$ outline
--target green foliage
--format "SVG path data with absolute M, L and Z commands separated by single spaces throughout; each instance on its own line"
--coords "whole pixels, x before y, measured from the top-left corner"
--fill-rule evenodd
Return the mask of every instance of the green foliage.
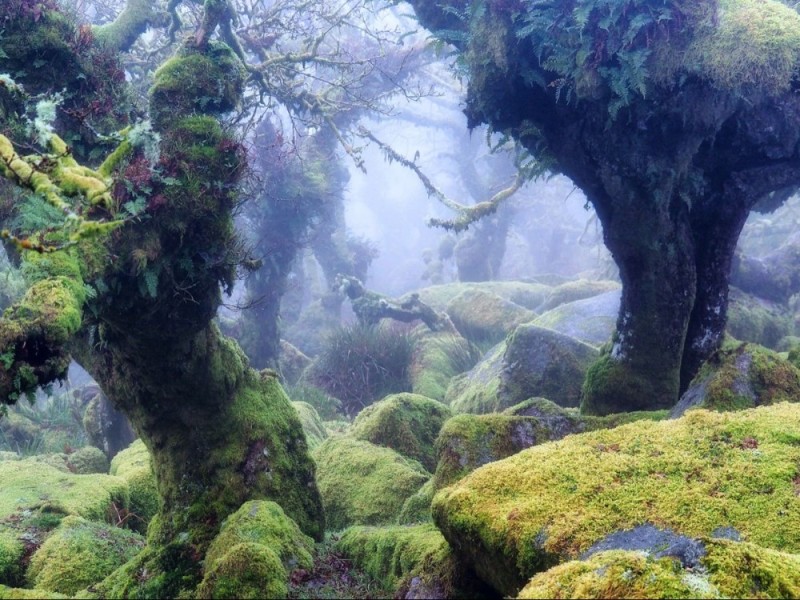
M 348 415 L 353 416 L 366 406 L 388 394 L 410 390 L 409 369 L 412 353 L 412 343 L 406 334 L 380 327 L 355 324 L 337 329 L 329 336 L 323 349 L 315 363 L 310 368 L 312 382 L 342 402 L 342 408 Z

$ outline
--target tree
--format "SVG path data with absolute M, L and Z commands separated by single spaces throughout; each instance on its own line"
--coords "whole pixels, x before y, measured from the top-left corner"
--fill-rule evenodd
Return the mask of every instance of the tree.
M 538 158 L 552 161 L 586 193 L 603 226 L 604 240 L 618 266 L 623 284 L 622 300 L 612 347 L 589 371 L 584 389 L 583 410 L 600 413 L 671 406 L 702 364 L 720 346 L 726 321 L 729 273 L 736 242 L 747 215 L 759 203 L 779 204 L 800 181 L 800 99 L 797 94 L 800 59 L 800 17 L 795 10 L 776 0 L 706 0 L 688 3 L 675 0 L 574 0 L 554 2 L 535 0 L 480 0 L 475 2 L 410 0 L 422 24 L 459 51 L 458 63 L 470 80 L 466 112 L 471 127 L 484 122 L 518 140 Z
M 269 55 L 261 14 L 237 13 L 226 0 L 208 0 L 190 5 L 196 20 L 174 54 L 154 74 L 146 106 L 152 126 L 131 120 L 130 98 L 118 57 L 160 15 L 150 2 L 131 0 L 115 22 L 100 28 L 79 27 L 52 2 L 0 1 L 4 22 L 0 86 L 0 174 L 28 196 L 4 189 L 3 236 L 10 251 L 16 254 L 28 284 L 27 292 L 0 318 L 0 396 L 7 404 L 61 376 L 73 356 L 94 376 L 113 403 L 126 414 L 152 454 L 161 500 L 160 511 L 148 530 L 148 549 L 101 586 L 103 595 L 175 597 L 192 594 L 202 574 L 202 557 L 224 518 L 250 498 L 272 498 L 309 534 L 320 540 L 325 525 L 305 438 L 295 413 L 272 372 L 255 372 L 235 342 L 221 335 L 213 320 L 221 300 L 221 288 L 231 289 L 237 270 L 253 262 L 234 232 L 233 213 L 240 201 L 238 184 L 246 165 L 244 149 L 227 114 L 251 102 L 255 107 L 261 94 L 290 106 L 299 102 L 304 110 L 324 114 L 324 99 L 280 78 L 319 56 L 286 49 L 278 57 Z M 261 62 L 246 65 L 240 39 Z M 247 22 L 241 31 L 232 32 L 236 16 Z M 308 14 L 318 10 L 320 3 L 305 3 Z M 247 80 L 255 82 L 255 91 L 247 94 Z M 352 68 L 368 68 L 368 59 Z

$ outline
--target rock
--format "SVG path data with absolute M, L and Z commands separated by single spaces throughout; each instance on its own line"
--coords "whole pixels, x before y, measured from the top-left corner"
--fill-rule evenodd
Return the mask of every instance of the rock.
M 90 443 L 103 451 L 110 461 L 118 452 L 127 447 L 135 440 L 136 436 L 126 416 L 115 408 L 107 397 L 96 384 L 91 384 L 81 389 L 80 394 L 86 405 L 83 413 L 82 422 L 84 430 Z
M 128 485 L 130 502 L 127 513 L 118 515 L 126 525 L 139 532 L 145 533 L 149 523 L 159 510 L 160 500 L 152 467 L 152 460 L 149 452 L 141 440 L 137 440 L 127 448 L 118 453 L 111 462 L 110 473 L 120 477 L 126 481 Z
M 618 288 L 610 291 L 584 299 L 562 304 L 542 314 L 534 320 L 533 324 L 554 330 L 593 346 L 599 346 L 609 341 L 615 331 L 620 299 L 620 292 Z
M 484 466 L 436 495 L 432 507 L 434 520 L 450 544 L 478 575 L 505 596 L 514 596 L 532 576 L 562 562 L 578 559 L 588 549 L 610 536 L 651 522 L 680 536 L 697 539 L 710 536 L 721 528 L 733 528 L 751 543 L 783 552 L 800 553 L 800 506 L 797 501 L 797 465 L 800 460 L 800 405 L 784 403 L 732 413 L 721 413 L 702 410 L 690 411 L 682 419 L 657 422 L 642 421 L 611 429 L 570 436 L 559 441 L 533 447 L 507 459 Z
M 481 345 L 489 344 L 493 345 L 504 339 L 516 326 L 531 321 L 536 317 L 536 313 L 498 295 L 493 293 L 476 289 L 470 289 L 461 293 L 449 302 L 445 310 L 462 336 L 473 343 Z
M 212 564 L 208 565 L 203 579 L 196 591 L 197 598 L 234 598 L 244 600 L 259 600 L 263 598 L 286 598 L 288 593 L 288 576 L 277 554 L 264 544 L 250 542 L 237 544 L 227 549 L 225 553 Z
M 783 305 L 748 294 L 731 286 L 729 294 L 728 318 L 726 330 L 730 335 L 738 340 L 759 344 L 772 349 L 777 349 L 782 338 L 795 331 L 791 312 Z
M 464 376 L 453 381 L 445 399 L 455 412 L 484 413 L 499 412 L 532 397 L 544 397 L 562 406 L 578 406 L 580 399 L 581 388 L 588 367 L 600 354 L 592 347 L 560 333 L 531 324 L 518 326 L 504 344 L 498 345 L 487 353 L 486 357 Z
M 688 409 L 698 407 L 722 411 L 738 410 L 785 401 L 796 402 L 800 400 L 800 369 L 770 350 L 754 344 L 735 343 L 726 345 L 705 363 L 671 412 L 672 419 L 682 416 Z
M 32 556 L 27 572 L 27 579 L 36 588 L 54 592 L 72 595 L 92 584 L 99 582 L 139 553 L 145 545 L 145 539 L 140 534 L 104 523 L 91 522 L 76 516 L 67 516 Z
M 104 452 L 98 448 L 91 446 L 85 446 L 67 455 L 66 460 L 67 466 L 70 471 L 77 474 L 107 473 L 109 469 L 109 461 Z
M 475 597 L 475 587 L 472 580 L 459 563 L 447 542 L 438 530 L 431 523 L 412 526 L 371 527 L 352 527 L 345 531 L 336 546 L 337 550 L 352 560 L 354 564 L 379 581 L 388 589 L 394 590 L 394 597 L 410 599 L 418 598 L 437 599 L 463 597 L 465 589 L 470 591 L 466 597 Z
M 300 379 L 305 369 L 311 364 L 312 360 L 301 351 L 286 340 L 281 339 L 278 369 L 280 374 L 281 380 L 285 385 L 295 385 Z
M 426 396 L 435 400 L 443 400 L 450 382 L 453 377 L 470 369 L 479 358 L 475 350 L 468 341 L 454 331 L 432 331 L 422 324 L 412 331 L 414 346 L 409 373 L 411 381 L 411 391 L 416 394 Z
M 537 308 L 537 312 L 544 313 L 561 305 L 593 297 L 613 291 L 619 292 L 621 287 L 620 283 L 615 281 L 578 279 L 578 280 L 566 282 L 552 288 L 545 301 Z
M 419 463 L 406 458 L 392 450 L 363 441 L 337 435 L 326 440 L 312 454 L 317 464 L 317 482 L 323 502 L 329 530 L 336 531 L 355 524 L 364 525 L 392 524 L 401 512 L 404 502 L 422 487 L 430 476 Z
M 466 291 L 475 290 L 490 293 L 512 302 L 529 310 L 534 310 L 545 301 L 551 290 L 551 286 L 549 284 L 514 281 L 485 281 L 487 282 L 452 283 L 430 286 L 416 291 L 422 301 L 440 311 L 446 310 L 447 305 L 457 296 Z M 401 301 L 410 297 L 410 293 L 402 296 Z
M 427 482 L 414 494 L 409 497 L 404 503 L 397 520 L 397 524 L 407 525 L 431 522 L 432 518 L 430 507 L 436 490 L 433 478 Z
M 296 410 L 305 434 L 309 450 L 312 450 L 321 444 L 328 437 L 328 433 L 319 415 L 313 406 L 305 402 L 292 401 L 292 405 Z
M 434 443 L 444 422 L 453 415 L 446 405 L 421 395 L 406 393 L 389 395 L 384 399 L 367 407 L 359 413 L 354 422 L 350 434 L 354 438 L 392 449 L 406 457 L 420 462 L 427 470 L 432 471 L 436 468 L 436 455 Z

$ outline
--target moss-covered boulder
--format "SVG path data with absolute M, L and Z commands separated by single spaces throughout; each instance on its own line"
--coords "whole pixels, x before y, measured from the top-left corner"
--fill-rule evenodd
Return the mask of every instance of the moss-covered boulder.
M 68 469 L 72 472 L 78 474 L 107 473 L 109 469 L 109 461 L 104 452 L 98 448 L 91 446 L 85 446 L 74 451 L 66 456 L 66 461 Z
M 551 329 L 594 346 L 599 346 L 609 341 L 615 329 L 619 309 L 620 293 L 618 289 L 613 289 L 598 295 L 561 304 L 543 313 L 532 322 L 536 325 Z
M 91 522 L 77 516 L 69 516 L 64 518 L 59 526 L 36 551 L 31 558 L 26 577 L 33 587 L 54 592 L 73 595 L 90 585 L 101 581 L 116 569 L 134 557 L 146 544 L 142 536 L 132 531 L 115 527 L 104 523 Z
M 732 287 L 729 293 L 729 304 L 726 331 L 735 338 L 742 341 L 759 344 L 772 349 L 778 349 L 778 345 L 785 336 L 794 332 L 794 324 L 791 313 L 784 305 L 757 297 Z
M 137 440 L 127 448 L 116 455 L 111 461 L 110 474 L 120 477 L 127 482 L 129 491 L 129 506 L 126 518 L 126 524 L 137 531 L 145 532 L 150 521 L 158 511 L 160 504 L 160 498 L 158 493 L 150 455 L 142 440 Z
M 793 554 L 800 551 L 800 505 L 797 501 L 797 483 L 800 454 L 800 405 L 784 403 L 733 413 L 720 413 L 702 410 L 691 411 L 679 420 L 652 422 L 642 421 L 611 429 L 576 435 L 525 450 L 507 459 L 484 466 L 435 496 L 432 508 L 434 520 L 459 556 L 474 567 L 479 576 L 505 595 L 515 595 L 532 576 L 561 562 L 573 560 L 609 536 L 650 523 L 688 538 L 710 537 L 721 531 L 734 531 L 745 541 Z
M 287 574 L 277 554 L 266 545 L 258 543 L 241 543 L 227 549 L 221 557 L 207 567 L 203 580 L 196 590 L 196 597 L 201 598 L 226 599 L 231 598 L 242 599 L 283 598 L 287 597 L 288 591 Z
M 360 568 L 379 581 L 388 589 L 394 589 L 396 598 L 438 598 L 475 597 L 474 589 L 466 597 L 461 590 L 471 582 L 441 533 L 431 523 L 413 526 L 367 527 L 352 527 L 345 531 L 336 545 L 336 549 L 349 558 Z
M 420 300 L 437 310 L 445 311 L 449 303 L 459 295 L 467 291 L 475 290 L 493 294 L 530 310 L 534 310 L 545 301 L 551 290 L 549 283 L 510 281 L 487 281 L 485 282 L 457 282 L 431 286 L 412 292 L 419 295 Z M 401 301 L 408 299 L 412 293 L 402 296 Z
M 487 413 L 499 412 L 532 397 L 545 397 L 562 406 L 577 406 L 586 372 L 599 353 L 595 348 L 558 332 L 531 324 L 525 324 L 516 328 L 506 341 L 491 349 L 473 369 L 452 381 L 445 398 L 454 412 Z
M 25 545 L 18 532 L 10 529 L 0 528 L 0 584 L 15 586 L 23 583 L 24 570 L 22 563 L 22 559 L 25 553 Z
M 83 388 L 82 396 L 88 400 L 83 413 L 82 422 L 84 430 L 90 443 L 103 451 L 109 459 L 113 458 L 117 453 L 130 445 L 137 438 L 126 416 L 115 408 L 106 395 L 95 384 Z
M 406 499 L 415 493 L 431 477 L 419 463 L 406 458 L 391 449 L 377 446 L 368 442 L 341 436 L 336 436 L 328 439 L 313 452 L 317 465 L 317 481 L 324 507 L 329 530 L 340 530 L 352 525 L 376 525 L 393 523 L 398 516 Z
M 292 344 L 285 340 L 280 340 L 280 349 L 278 369 L 282 382 L 286 385 L 294 385 L 299 381 L 304 371 L 312 362 L 310 358 Z
M 523 599 L 588 598 L 794 598 L 800 594 L 800 556 L 775 551 L 752 544 L 718 539 L 700 541 L 702 549 L 695 565 L 688 567 L 671 556 L 656 556 L 647 552 L 624 550 L 609 550 L 592 555 L 584 560 L 566 562 L 534 576 L 516 597 Z
M 560 284 L 552 288 L 546 299 L 538 308 L 538 312 L 543 313 L 562 305 L 593 297 L 614 291 L 618 292 L 621 286 L 618 282 L 606 280 L 595 280 L 580 279 Z
M 411 332 L 414 345 L 409 373 L 412 392 L 437 400 L 444 400 L 450 382 L 453 377 L 470 369 L 478 361 L 478 356 L 473 346 L 464 338 L 454 331 L 432 331 L 424 325 L 416 328 Z
M 471 342 L 482 345 L 493 345 L 501 341 L 518 325 L 531 321 L 536 317 L 536 313 L 494 293 L 478 289 L 468 289 L 458 295 L 448 303 L 445 310 L 461 335 Z
M 313 406 L 305 402 L 297 401 L 293 401 L 292 405 L 296 410 L 304 431 L 309 449 L 312 450 L 324 441 L 328 437 L 328 433 L 319 415 Z
M 431 508 L 432 501 L 436 491 L 433 478 L 431 478 L 415 493 L 408 498 L 404 503 L 397 520 L 398 524 L 406 525 L 424 523 L 432 521 Z
M 427 470 L 432 471 L 436 468 L 436 454 L 434 444 L 444 422 L 452 416 L 451 410 L 446 405 L 421 395 L 408 393 L 391 395 L 361 411 L 354 421 L 350 434 L 354 438 L 392 449 L 406 457 L 420 462 Z
M 248 501 L 237 511 L 226 519 L 219 533 L 210 546 L 205 559 L 208 565 L 214 565 L 232 548 L 238 544 L 247 543 L 261 544 L 268 547 L 277 554 L 287 573 L 297 568 L 311 569 L 313 562 L 314 541 L 300 530 L 296 523 L 287 516 L 279 505 L 271 501 Z
M 682 416 L 689 408 L 698 407 L 723 411 L 738 410 L 785 401 L 800 402 L 800 369 L 770 350 L 754 344 L 742 343 L 728 343 L 705 363 L 670 414 L 674 417 Z

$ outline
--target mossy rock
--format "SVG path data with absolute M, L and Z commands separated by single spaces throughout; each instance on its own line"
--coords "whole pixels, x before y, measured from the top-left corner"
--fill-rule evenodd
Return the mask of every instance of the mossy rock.
M 108 459 L 103 451 L 93 446 L 84 446 L 67 455 L 66 460 L 67 466 L 70 471 L 77 474 L 107 473 L 109 469 L 109 463 Z
M 755 344 L 734 343 L 727 344 L 710 358 L 703 366 L 671 413 L 671 417 L 680 417 L 688 408 L 698 407 L 722 411 L 738 410 L 785 401 L 794 402 L 800 401 L 800 369 L 774 352 Z
M 531 321 L 536 317 L 536 313 L 494 293 L 477 289 L 468 289 L 451 300 L 445 310 L 462 336 L 471 342 L 482 345 L 487 344 L 493 345 L 504 339 L 516 326 Z
M 148 524 L 158 511 L 160 506 L 160 497 L 158 492 L 150 454 L 142 440 L 136 440 L 127 448 L 119 453 L 111 460 L 110 473 L 120 477 L 128 483 L 130 501 L 128 511 L 129 517 L 126 522 L 128 526 L 142 533 L 146 532 Z
M 605 280 L 595 280 L 580 279 L 563 283 L 552 288 L 545 301 L 538 307 L 537 312 L 543 313 L 553 309 L 561 305 L 597 296 L 614 291 L 618 292 L 621 286 L 618 282 Z
M 516 328 L 506 341 L 491 349 L 481 361 L 467 374 L 452 381 L 445 398 L 455 413 L 465 412 L 481 414 L 499 412 L 532 397 L 544 397 L 562 406 L 578 406 L 585 373 L 599 354 L 595 348 L 558 332 L 531 324 L 525 324 Z
M 432 522 L 431 507 L 432 501 L 436 491 L 433 478 L 431 478 L 415 493 L 408 498 L 404 503 L 397 520 L 397 524 L 406 525 Z
M 232 547 L 242 543 L 253 543 L 265 545 L 277 554 L 287 572 L 296 568 L 311 569 L 313 562 L 314 541 L 300 530 L 296 523 L 289 518 L 277 503 L 270 501 L 248 501 L 237 511 L 226 519 L 218 535 L 211 544 L 205 558 L 206 564 L 213 567 Z
M 419 490 L 430 476 L 419 463 L 406 458 L 392 450 L 363 441 L 341 436 L 336 436 L 328 439 L 312 453 L 317 463 L 317 482 L 322 498 L 329 529 L 335 531 L 354 525 L 376 525 L 394 523 L 401 511 L 405 500 Z
M 230 598 L 242 599 L 285 598 L 288 593 L 288 576 L 277 554 L 265 544 L 252 543 L 241 543 L 226 549 L 227 551 L 207 569 L 201 584 L 197 587 L 196 596 L 200 598 L 225 599 Z
M 71 598 L 69 596 L 44 590 L 19 588 L 10 587 L 0 584 L 0 600 L 57 600 Z
M 26 550 L 25 545 L 18 535 L 22 532 L 0 528 L 0 584 L 15 586 L 21 585 L 23 581 L 24 570 L 22 564 L 22 560 Z
M 800 549 L 800 506 L 797 500 L 797 465 L 800 460 L 800 405 L 785 403 L 733 413 L 720 413 L 703 410 L 690 411 L 682 419 L 657 422 L 642 421 L 615 428 L 570 436 L 559 441 L 530 448 L 507 459 L 484 466 L 435 496 L 432 508 L 434 520 L 450 543 L 486 582 L 505 595 L 515 595 L 532 576 L 561 562 L 572 560 L 612 534 L 650 523 L 690 538 L 709 537 L 722 529 L 734 528 L 742 539 L 768 548 L 796 554 Z
M 419 326 L 412 331 L 414 346 L 409 373 L 411 381 L 411 391 L 416 394 L 426 396 L 435 400 L 444 400 L 449 383 L 453 377 L 470 369 L 478 361 L 478 356 L 473 346 L 459 334 L 448 331 L 432 331 L 425 326 Z
M 304 431 L 309 450 L 312 450 L 318 446 L 328 437 L 328 433 L 319 415 L 313 406 L 305 402 L 293 401 L 292 405 L 296 410 Z
M 354 438 L 392 449 L 406 457 L 420 462 L 427 470 L 432 471 L 436 468 L 436 453 L 434 443 L 444 422 L 452 416 L 450 409 L 442 403 L 420 395 L 408 393 L 392 394 L 376 403 L 367 407 L 358 414 L 353 424 L 350 434 Z
M 610 340 L 615 329 L 619 309 L 620 293 L 618 289 L 613 289 L 595 296 L 562 304 L 543 313 L 532 322 L 536 325 L 554 330 L 593 346 L 600 346 Z
M 463 586 L 470 583 L 467 575 L 441 533 L 431 523 L 412 526 L 367 527 L 360 526 L 347 529 L 342 535 L 335 548 L 368 574 L 382 583 L 385 588 L 393 590 L 395 598 L 438 598 L 475 597 L 474 593 L 467 596 L 463 594 Z
M 311 359 L 301 351 L 286 340 L 280 340 L 280 349 L 278 370 L 280 374 L 282 382 L 286 385 L 294 385 L 299 381 L 304 371 L 311 363 Z
M 621 550 L 610 550 L 591 555 L 584 560 L 566 562 L 534 576 L 518 595 L 520 599 L 592 598 L 797 598 L 800 593 L 800 556 L 775 551 L 752 544 L 727 540 L 711 539 L 702 541 L 702 555 L 695 566 L 687 568 L 679 561 L 671 557 L 654 557 L 651 553 Z
M 794 332 L 794 325 L 791 313 L 786 307 L 777 303 L 759 298 L 732 287 L 729 293 L 728 317 L 726 328 L 727 333 L 738 340 L 759 344 L 772 349 L 777 349 L 782 339 L 789 333 Z
M 445 311 L 449 303 L 459 295 L 467 291 L 480 291 L 496 295 L 529 310 L 534 310 L 544 302 L 551 290 L 551 286 L 546 284 L 515 281 L 488 281 L 486 282 L 459 282 L 430 286 L 416 291 L 422 301 L 437 310 Z M 410 293 L 403 296 L 400 301 L 410 298 Z
M 32 556 L 27 572 L 27 579 L 36 588 L 54 592 L 73 595 L 90 585 L 101 581 L 115 570 L 133 558 L 146 545 L 143 536 L 129 530 L 119 528 L 103 523 L 92 522 L 76 516 L 67 516 Z

